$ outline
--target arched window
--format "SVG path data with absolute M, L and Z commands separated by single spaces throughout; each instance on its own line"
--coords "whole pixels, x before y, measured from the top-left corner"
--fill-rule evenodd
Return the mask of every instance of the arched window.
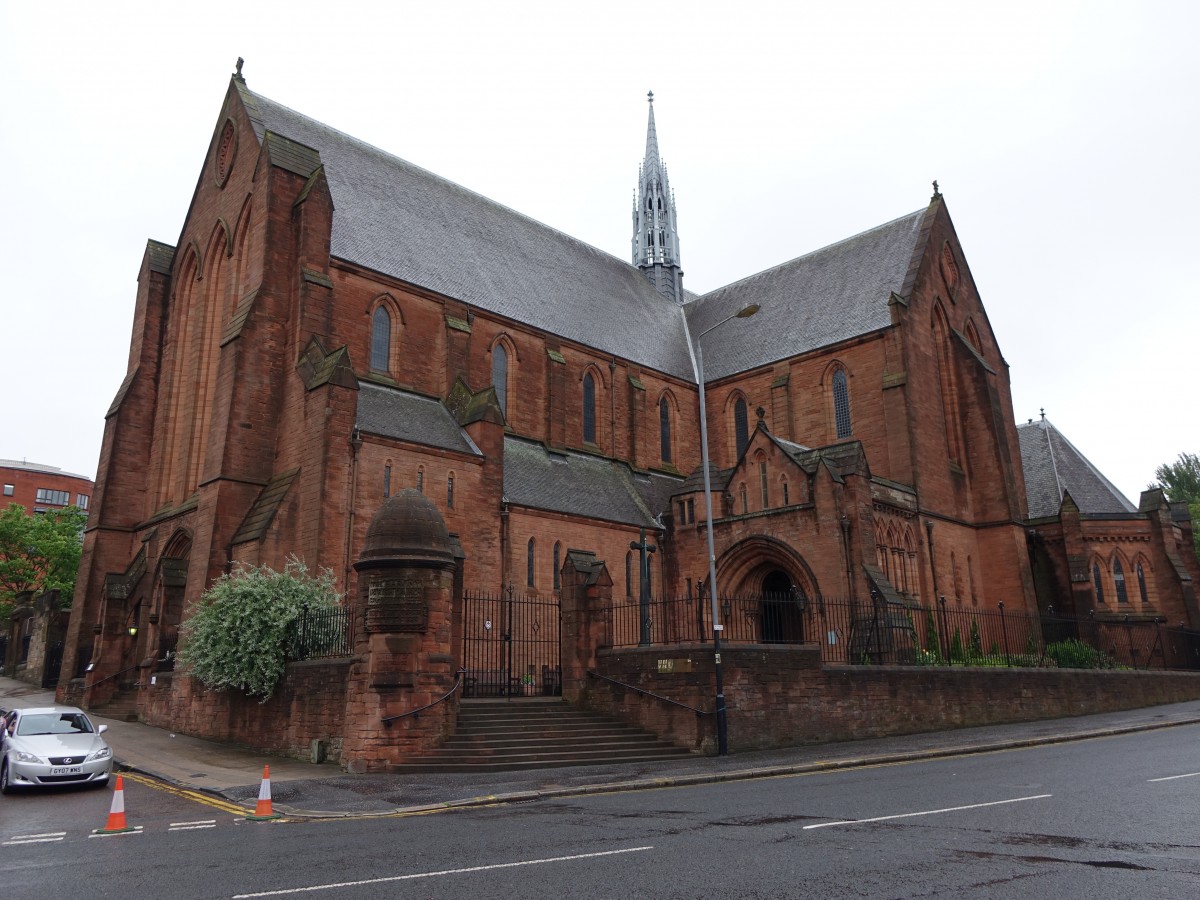
M 1104 604 L 1104 596 L 1101 571 L 1098 562 L 1093 562 L 1093 576 L 1095 596 L 1098 604 Z
M 740 457 L 748 444 L 749 437 L 747 405 L 744 398 L 739 397 L 735 404 L 734 411 L 736 446 L 737 455 Z
M 371 344 L 370 353 L 370 367 L 372 371 L 388 372 L 391 341 L 391 317 L 385 306 L 379 305 L 372 316 Z
M 660 401 L 660 457 L 663 463 L 672 463 L 671 431 L 670 408 L 665 395 Z
M 592 444 L 596 444 L 595 411 L 596 397 L 594 377 L 588 372 L 583 379 L 583 442 Z
M 789 495 L 789 486 L 788 482 L 785 478 L 781 480 L 782 502 L 782 506 L 788 506 L 790 502 Z
M 424 480 L 425 472 L 423 466 L 419 466 L 417 473 L 416 488 L 419 493 L 423 494 L 424 488 Z
M 392 467 L 390 461 L 384 466 L 383 493 L 384 499 L 390 497 L 391 485 L 391 479 Z
M 561 542 L 555 542 L 553 549 L 553 564 L 554 568 L 553 577 L 553 584 L 555 592 L 561 590 Z
M 1118 603 L 1128 603 L 1128 597 L 1123 567 L 1119 558 L 1114 558 L 1113 567 L 1113 575 L 1116 598 Z
M 850 437 L 852 433 L 850 406 L 848 391 L 848 379 L 844 369 L 839 368 L 834 374 L 832 380 L 836 433 L 838 439 Z
M 769 499 L 768 470 L 767 464 L 765 460 L 760 460 L 758 465 L 759 469 L 760 481 L 761 507 L 764 511 L 770 507 Z
M 492 350 L 492 382 L 495 390 L 498 403 L 502 412 L 507 416 L 507 396 L 508 362 L 507 352 L 503 344 L 498 342 L 494 346 Z
M 535 540 L 531 537 L 528 542 L 527 547 L 527 586 L 531 588 L 535 587 Z
M 455 500 L 454 495 L 454 483 L 455 477 L 452 471 L 447 477 L 447 508 L 453 508 Z
M 625 564 L 625 586 L 626 596 L 632 596 L 632 552 L 628 551 L 626 555 Z
M 1144 571 L 1142 563 L 1139 561 L 1136 566 L 1136 573 L 1138 582 L 1140 598 L 1142 604 L 1148 603 L 1148 597 Z
M 739 493 L 741 512 L 744 515 L 748 513 L 748 493 L 745 483 L 741 483 L 739 486 Z

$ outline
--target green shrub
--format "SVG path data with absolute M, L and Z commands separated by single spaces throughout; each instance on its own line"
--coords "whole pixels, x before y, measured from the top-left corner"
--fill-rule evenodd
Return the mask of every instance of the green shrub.
M 304 563 L 293 557 L 288 560 L 282 573 L 267 567 L 238 567 L 230 574 L 221 576 L 203 596 L 200 604 L 180 630 L 186 638 L 179 652 L 179 663 L 213 691 L 233 688 L 266 700 L 274 691 L 285 670 L 286 660 L 299 657 L 312 648 L 301 647 L 296 624 L 305 609 L 316 611 L 336 608 L 339 604 L 333 573 L 325 569 L 318 578 L 310 575 Z
M 1068 639 L 1056 642 L 1047 645 L 1045 655 L 1054 661 L 1059 668 L 1113 668 L 1116 662 L 1106 653 L 1090 646 L 1077 639 Z

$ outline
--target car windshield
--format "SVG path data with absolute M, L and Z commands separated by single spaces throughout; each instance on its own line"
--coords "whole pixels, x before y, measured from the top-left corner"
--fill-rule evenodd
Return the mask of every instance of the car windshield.
M 17 725 L 16 734 L 23 736 L 54 734 L 91 733 L 93 730 L 90 722 L 82 713 L 62 713 L 60 714 L 33 714 L 22 716 Z

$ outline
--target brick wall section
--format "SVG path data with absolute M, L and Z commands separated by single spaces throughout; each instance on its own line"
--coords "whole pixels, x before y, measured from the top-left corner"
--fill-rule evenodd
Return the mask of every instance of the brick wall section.
M 855 667 L 819 667 L 819 647 L 793 647 L 723 647 L 723 670 L 730 750 L 744 751 L 1084 715 L 1200 699 L 1200 674 L 1182 672 L 1040 669 Z M 704 710 L 713 710 L 713 649 L 695 645 L 688 647 L 599 651 L 596 662 L 599 673 Z M 714 721 L 593 679 L 581 701 L 588 707 L 617 715 L 663 737 L 702 752 L 714 752 Z M 659 660 L 671 660 L 676 672 L 659 673 Z
M 310 758 L 312 740 L 319 740 L 327 744 L 329 758 L 337 762 L 341 757 L 346 701 L 347 676 L 352 660 L 343 659 L 297 662 L 288 666 L 285 678 L 273 696 L 265 703 L 235 691 L 213 692 L 183 673 L 165 673 L 155 676 L 155 684 L 143 689 L 141 712 L 142 722 L 205 739 L 235 743 L 275 754 L 302 759 Z

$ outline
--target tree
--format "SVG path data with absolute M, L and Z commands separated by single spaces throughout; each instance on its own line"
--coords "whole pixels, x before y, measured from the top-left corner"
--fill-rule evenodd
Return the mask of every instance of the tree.
M 62 608 L 69 608 L 82 552 L 82 531 L 88 515 L 76 506 L 30 515 L 19 504 L 10 504 L 0 515 L 0 622 L 7 622 L 16 595 L 28 591 L 40 593 L 58 590 Z
M 1163 489 L 1170 502 L 1183 502 L 1187 504 L 1194 526 L 1193 532 L 1197 554 L 1200 555 L 1200 454 L 1183 452 L 1176 462 L 1160 465 L 1155 472 L 1157 482 L 1149 487 Z
M 200 606 L 181 628 L 185 640 L 179 654 L 179 663 L 212 690 L 234 689 L 267 700 L 283 675 L 288 657 L 299 656 L 301 636 L 296 628 L 302 613 L 336 609 L 340 604 L 332 571 L 325 570 L 317 577 L 311 576 L 303 562 L 292 556 L 281 573 L 268 567 L 239 566 L 230 574 L 222 575 L 202 597 Z

